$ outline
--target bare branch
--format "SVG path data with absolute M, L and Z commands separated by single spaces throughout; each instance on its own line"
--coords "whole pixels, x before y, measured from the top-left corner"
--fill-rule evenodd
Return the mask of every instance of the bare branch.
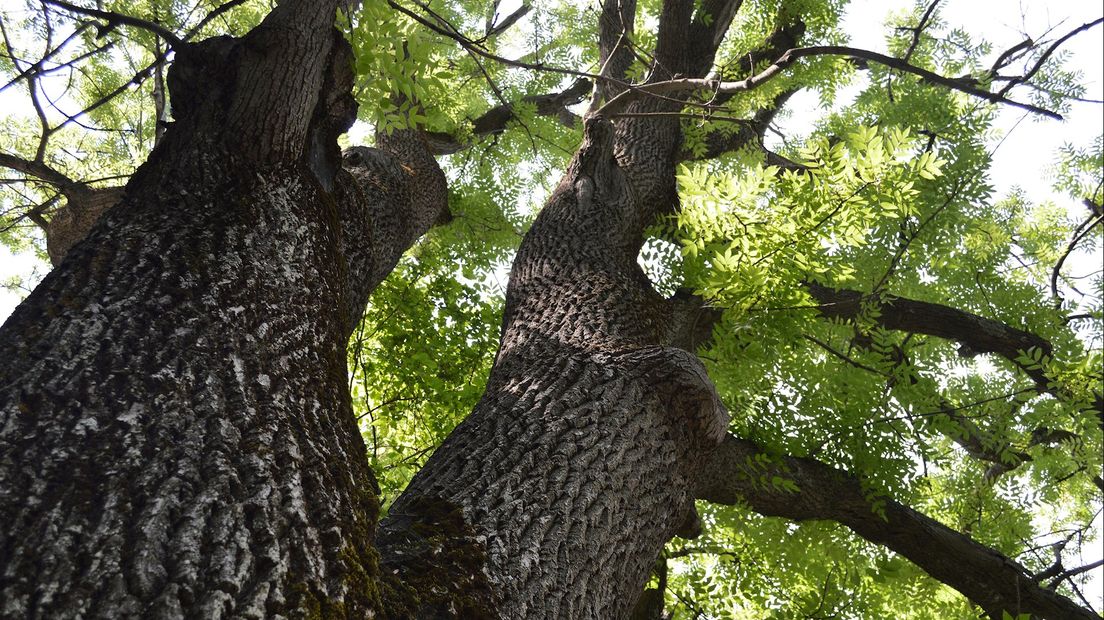
M 1056 50 L 1069 39 L 1104 22 L 1104 18 L 1100 18 L 1091 22 L 1083 24 L 1064 35 L 1057 40 L 1038 58 L 1036 62 L 1021 78 L 1011 81 L 1002 88 L 997 95 L 1002 97 L 1018 84 L 1029 80 L 1037 73 Z
M 795 61 L 802 58 L 818 56 L 836 56 L 873 62 L 908 73 L 916 75 L 932 83 L 987 100 L 992 103 L 1000 103 L 1024 109 L 1050 118 L 1061 119 L 1061 114 L 1036 106 L 1007 99 L 1003 94 L 989 92 L 953 78 L 949 78 L 907 63 L 902 60 L 866 50 L 842 46 L 813 46 L 788 50 L 772 64 L 758 74 L 739 81 L 727 82 L 713 79 L 693 78 L 682 78 L 656 82 L 638 87 L 617 96 L 599 109 L 599 113 L 609 115 L 617 113 L 630 103 L 632 99 L 641 94 L 657 95 L 696 90 L 703 90 L 720 94 L 730 94 L 749 91 L 778 76 Z
M 83 7 L 61 0 L 42 0 L 46 3 L 76 13 L 90 16 L 107 21 L 107 27 L 101 29 L 100 35 L 102 36 L 120 24 L 134 27 L 146 30 L 165 40 L 171 47 L 175 48 L 182 44 L 182 40 L 169 30 L 158 24 L 129 15 L 96 9 Z
M 487 27 L 485 33 L 485 38 L 492 38 L 506 31 L 531 11 L 532 7 L 529 3 L 524 2 L 512 13 L 496 24 L 492 21 L 488 21 Z M 492 20 L 497 16 L 492 15 Z
M 989 74 L 995 79 L 999 71 L 1005 67 L 1013 58 L 1016 55 L 1030 49 L 1035 43 L 1029 38 L 1004 51 L 996 60 L 990 69 Z

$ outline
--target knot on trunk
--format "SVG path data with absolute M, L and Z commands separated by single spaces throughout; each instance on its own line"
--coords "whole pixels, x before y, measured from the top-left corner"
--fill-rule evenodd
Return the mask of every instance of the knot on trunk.
M 673 431 L 682 432 L 693 448 L 703 451 L 707 451 L 720 444 L 725 436 L 730 417 L 707 373 L 705 367 L 695 355 L 682 349 L 671 347 L 651 347 L 635 351 L 626 356 L 640 369 L 661 402 L 666 406 Z

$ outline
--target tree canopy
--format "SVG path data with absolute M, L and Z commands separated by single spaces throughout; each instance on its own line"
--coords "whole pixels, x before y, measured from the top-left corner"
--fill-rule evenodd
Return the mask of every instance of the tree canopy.
M 680 331 L 705 367 L 732 421 L 696 494 L 701 535 L 673 538 L 657 560 L 647 588 L 661 611 L 673 618 L 978 618 L 984 611 L 967 584 L 948 581 L 941 567 L 974 561 L 956 553 L 974 542 L 1022 565 L 1027 581 L 1100 614 L 1104 350 L 1104 137 L 1090 135 L 1055 152 L 1023 153 L 1052 180 L 1054 198 L 1040 201 L 1019 190 L 994 189 L 991 171 L 1001 109 L 1016 109 L 1031 123 L 1055 123 L 1076 106 L 1100 107 L 1087 89 L 1102 76 L 1082 74 L 1063 49 L 1078 36 L 1100 38 L 1101 19 L 1074 22 L 1052 14 L 1049 30 L 1024 31 L 1022 41 L 1005 46 L 985 41 L 987 24 L 952 24 L 940 0 L 903 4 L 884 25 L 885 53 L 850 46 L 844 0 L 699 1 L 694 5 L 721 40 L 707 78 L 680 77 L 648 83 L 667 3 L 365 0 L 335 20 L 353 50 L 358 120 L 344 146 L 414 129 L 422 133 L 448 179 L 448 218 L 431 229 L 374 291 L 348 345 L 348 386 L 385 512 L 432 453 L 479 402 L 496 355 L 511 259 L 584 137 L 584 118 L 644 115 L 625 101 L 672 98 L 682 134 L 676 180 L 680 208 L 651 222 L 638 260 L 657 292 L 693 307 Z M 6 136 L 0 144 L 0 243 L 58 261 L 100 215 L 174 122 L 165 73 L 183 44 L 251 30 L 271 10 L 267 1 L 149 0 L 75 5 L 48 0 L 6 5 L 1 16 Z M 911 558 L 894 531 L 933 532 L 932 520 L 964 536 L 945 547 L 919 542 L 935 559 Z M 811 94 L 821 102 L 816 118 L 788 107 Z

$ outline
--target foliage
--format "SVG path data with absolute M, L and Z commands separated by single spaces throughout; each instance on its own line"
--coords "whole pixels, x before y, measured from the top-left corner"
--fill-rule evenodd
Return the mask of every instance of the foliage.
M 795 65 L 782 76 L 723 105 L 685 122 L 686 150 L 700 157 L 711 134 L 733 134 L 743 119 L 803 88 L 814 91 L 827 111 L 808 136 L 791 136 L 779 152 L 803 168 L 782 171 L 753 148 L 680 166 L 681 213 L 655 226 L 640 261 L 661 293 L 690 288 L 724 313 L 709 346 L 700 352 L 733 418 L 732 432 L 763 444 L 770 453 L 815 457 L 862 477 L 871 498 L 894 497 L 1039 571 L 1054 561 L 1046 547 L 1062 540 L 1088 549 L 1095 542 L 1087 525 L 1100 513 L 1100 422 L 1087 405 L 1101 385 L 1104 277 L 1066 270 L 1052 291 L 1052 271 L 1086 222 L 1058 202 L 1035 203 L 1020 191 L 997 195 L 988 178 L 995 112 L 989 104 L 880 67 L 825 57 Z M 475 55 L 377 0 L 338 20 L 355 51 L 360 121 L 380 132 L 410 126 L 448 134 L 470 148 L 441 159 L 450 183 L 451 223 L 432 232 L 376 291 L 349 347 L 350 388 L 385 503 L 394 499 L 432 450 L 478 401 L 495 352 L 509 258 L 579 141 L 579 132 L 521 102 L 526 96 L 563 90 L 572 80 L 559 73 L 519 69 Z M 700 504 L 706 535 L 697 541 L 674 540 L 667 549 L 667 606 L 677 617 L 756 618 L 843 617 L 978 618 L 977 609 L 910 563 L 830 522 L 795 523 L 756 515 L 746 508 Z M 596 8 L 584 3 L 538 3 L 516 27 L 491 35 L 485 1 L 429 2 L 439 26 L 467 33 L 489 53 L 552 67 L 597 71 Z M 49 163 L 74 178 L 105 186 L 129 174 L 153 146 L 152 81 L 147 80 L 50 135 Z M 1053 351 L 1024 350 L 1019 360 L 974 355 L 952 340 L 885 329 L 876 321 L 890 295 L 944 304 L 1036 334 L 1052 343 Z M 767 34 L 801 16 L 807 28 L 803 44 L 844 44 L 842 0 L 746 1 L 718 57 L 718 74 L 730 80 L 747 77 L 739 63 Z M 998 49 L 935 14 L 923 37 L 909 31 L 928 6 L 924 2 L 898 15 L 887 31 L 889 53 L 944 75 L 994 78 L 986 73 Z M 163 48 L 147 31 L 115 30 L 98 38 L 91 28 L 79 36 L 82 51 L 110 43 L 114 51 L 92 57 L 59 97 L 71 109 L 83 109 L 151 63 Z M 1104 145 L 1099 135 L 1087 143 L 1067 145 L 1053 163 L 1056 190 L 1100 207 Z M 0 242 L 13 249 L 31 239 L 21 213 L 58 193 L 48 184 L 26 179 L 0 187 Z M 810 282 L 867 293 L 864 311 L 846 323 L 821 317 L 807 289 Z M 1058 55 L 1039 73 L 1039 103 L 1063 110 L 1084 88 Z M 186 2 L 104 3 L 179 31 L 194 26 L 202 12 Z M 0 69 L 11 76 L 13 47 L 30 48 L 47 27 L 38 12 L 4 14 L 12 37 Z M 3 151 L 33 158 L 41 130 L 34 116 L 11 115 Z M 515 116 L 505 132 L 475 140 L 470 121 L 503 102 L 513 103 Z M 200 34 L 241 33 L 257 21 L 265 7 L 246 2 Z M 632 45 L 649 50 L 661 2 L 642 0 Z M 976 458 L 962 445 L 972 436 L 1013 468 L 996 478 L 986 476 L 994 462 Z M 1103 227 L 1093 224 L 1072 255 L 1099 261 Z M 1024 368 L 1043 371 L 1051 391 L 1041 394 Z M 787 479 L 773 483 L 800 494 Z

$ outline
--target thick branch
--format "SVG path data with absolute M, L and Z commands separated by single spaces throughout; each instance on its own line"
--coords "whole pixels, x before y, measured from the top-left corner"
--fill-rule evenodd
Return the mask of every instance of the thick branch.
M 56 186 L 64 192 L 87 189 L 87 186 L 72 179 L 42 162 L 30 160 L 0 152 L 0 165 Z
M 994 353 L 1003 357 L 1022 369 L 1036 384 L 1038 389 L 1064 400 L 1069 397 L 1060 387 L 1053 385 L 1041 368 L 1025 365 L 1018 359 L 1024 351 L 1035 347 L 1046 356 L 1052 356 L 1053 348 L 1051 343 L 1035 334 L 1015 328 L 1000 322 L 944 305 L 886 295 L 880 302 L 875 322 L 885 329 L 905 331 L 958 341 L 974 353 Z M 857 291 L 831 288 L 815 283 L 807 283 L 807 290 L 820 305 L 819 310 L 823 316 L 850 319 L 859 316 L 867 296 Z M 1098 391 L 1092 408 L 1104 417 L 1104 399 Z
M 998 620 L 1006 610 L 1014 615 L 1028 613 L 1051 619 L 1099 619 L 1096 615 L 1034 581 L 1023 567 L 1010 558 L 896 501 L 869 498 L 863 492 L 859 481 L 849 474 L 812 459 L 785 457 L 780 462 L 763 465 L 755 458 L 765 451 L 754 443 L 729 435 L 719 448 L 713 452 L 696 492 L 697 498 L 722 504 L 745 502 L 757 513 L 797 520 L 834 520 L 846 526 L 865 539 L 885 546 L 913 562 L 934 578 L 954 588 Z M 791 492 L 775 489 L 768 481 L 776 476 L 795 481 L 800 491 Z M 882 514 L 875 513 L 875 501 L 882 507 Z

